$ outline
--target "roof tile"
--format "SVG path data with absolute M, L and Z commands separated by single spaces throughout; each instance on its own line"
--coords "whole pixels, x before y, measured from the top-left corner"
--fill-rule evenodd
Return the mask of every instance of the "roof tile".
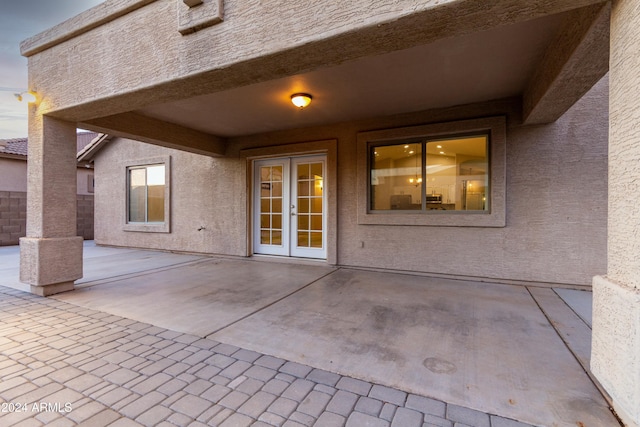
M 0 153 L 17 155 L 26 157 L 28 152 L 28 138 L 13 138 L 11 139 L 0 139 Z M 77 133 L 77 151 L 81 151 L 86 146 L 95 138 L 100 134 L 92 132 Z

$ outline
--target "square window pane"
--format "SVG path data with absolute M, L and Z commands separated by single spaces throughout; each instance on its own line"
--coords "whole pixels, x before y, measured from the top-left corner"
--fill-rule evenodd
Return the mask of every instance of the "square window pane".
M 260 200 L 261 208 L 261 212 L 263 213 L 267 213 L 271 212 L 271 199 L 267 198 L 263 198 Z
M 271 169 L 271 173 L 270 180 L 273 182 L 282 182 L 283 180 L 283 166 L 273 166 Z
M 271 167 L 266 167 L 266 166 L 260 168 L 260 178 L 261 182 L 269 182 L 271 179 Z
M 310 185 L 310 181 L 306 180 L 302 180 L 304 181 L 298 181 L 298 196 L 309 196 L 310 192 L 309 189 Z
M 276 230 L 272 231 L 272 239 L 271 244 L 276 245 L 281 245 L 282 243 L 282 232 L 280 231 L 274 231 Z
M 311 232 L 310 235 L 310 247 L 317 248 L 321 248 L 323 247 L 322 243 L 322 239 L 323 235 L 321 232 Z
M 147 171 L 147 186 L 165 185 L 165 165 L 156 165 L 152 166 L 146 167 Z
M 309 230 L 310 221 L 309 220 L 310 216 L 308 215 L 299 215 L 298 218 L 298 229 L 301 230 Z
M 310 191 L 310 195 L 313 196 L 317 196 L 321 197 L 323 194 L 323 186 L 324 184 L 323 179 L 314 179 L 310 184 L 311 186 Z
M 282 228 L 282 215 L 280 214 L 273 214 L 272 217 L 272 221 L 271 228 L 274 229 L 281 230 Z
M 271 196 L 274 197 L 282 197 L 282 182 L 273 182 L 271 185 Z
M 270 228 L 271 224 L 271 219 L 270 215 L 266 214 L 261 214 L 260 217 L 260 227 L 264 229 L 265 228 Z
M 272 184 L 268 182 L 261 182 L 260 197 L 265 198 L 270 197 L 271 193 Z
M 270 231 L 268 230 L 261 230 L 260 235 L 260 240 L 261 244 L 267 244 L 265 245 L 271 244 Z
M 317 197 L 310 199 L 311 205 L 311 212 L 314 213 L 322 213 L 323 211 L 323 202 L 322 198 L 318 197 Z
M 309 247 L 309 233 L 306 231 L 300 231 L 296 234 L 298 234 L 298 239 L 297 246 L 300 247 Z
M 298 176 L 297 174 L 298 179 L 309 179 L 309 164 L 299 164 L 298 167 Z
M 323 230 L 323 219 L 322 215 L 312 215 L 311 218 L 311 230 Z
M 146 185 L 146 170 L 143 168 L 139 168 L 135 169 L 129 169 L 129 177 L 130 187 L 133 188 L 144 186 Z
M 309 213 L 309 199 L 307 198 L 300 198 L 299 196 L 298 201 L 298 212 L 301 213 Z
M 314 178 L 315 179 L 322 179 L 323 177 L 323 164 L 321 163 L 312 163 L 310 166 L 310 176 Z
M 282 213 L 282 199 L 280 198 L 273 198 L 272 201 L 272 212 L 275 213 Z

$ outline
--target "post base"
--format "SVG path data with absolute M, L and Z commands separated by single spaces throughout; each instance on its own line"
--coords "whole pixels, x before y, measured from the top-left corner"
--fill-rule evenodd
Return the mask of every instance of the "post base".
M 56 294 L 74 290 L 75 289 L 74 282 L 64 282 L 66 283 L 61 283 L 43 286 L 38 286 L 30 285 L 31 293 L 37 295 L 45 297 Z
M 67 291 L 74 289 L 74 281 L 81 278 L 83 274 L 82 256 L 83 250 L 83 238 L 78 236 L 58 238 L 32 238 L 26 237 L 20 239 L 20 281 L 31 285 L 31 292 L 38 295 L 45 296 Z
M 593 281 L 593 317 L 591 371 L 611 397 L 613 408 L 627 427 L 640 427 L 640 358 L 640 289 L 629 288 L 606 277 L 596 276 Z

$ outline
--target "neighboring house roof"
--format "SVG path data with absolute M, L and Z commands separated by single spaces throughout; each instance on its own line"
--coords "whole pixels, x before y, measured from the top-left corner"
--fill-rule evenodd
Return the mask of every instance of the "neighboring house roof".
M 0 153 L 5 154 L 9 154 L 17 156 L 22 156 L 26 158 L 27 154 L 27 138 L 15 138 L 11 139 L 0 139 Z
M 86 162 L 88 163 L 92 161 L 99 150 L 112 139 L 112 136 L 107 134 L 99 134 L 98 137 L 94 138 L 91 142 L 78 152 L 77 156 L 78 162 Z
M 28 152 L 28 138 L 13 138 L 11 139 L 0 139 L 0 157 L 20 159 L 26 160 Z M 83 132 L 77 134 L 77 151 L 81 151 L 95 139 L 102 134 L 94 132 Z

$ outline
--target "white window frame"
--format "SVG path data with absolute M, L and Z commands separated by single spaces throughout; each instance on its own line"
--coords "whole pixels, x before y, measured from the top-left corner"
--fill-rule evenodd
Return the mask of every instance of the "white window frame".
M 358 133 L 357 138 L 357 146 L 358 164 L 357 168 L 358 224 L 385 225 L 396 225 L 470 227 L 506 227 L 506 117 L 494 117 L 382 130 Z M 489 134 L 489 183 L 489 211 L 454 211 L 440 210 L 418 211 L 383 211 L 370 209 L 370 151 L 372 146 L 388 143 L 392 144 L 398 140 L 415 138 L 434 139 L 474 134 Z
M 141 232 L 170 233 L 171 214 L 170 207 L 170 189 L 171 185 L 170 180 L 171 173 L 170 172 L 170 156 L 161 156 L 159 157 L 149 158 L 141 160 L 125 162 L 125 196 L 126 200 L 125 205 L 123 231 Z M 165 178 L 164 195 L 164 222 L 129 222 L 130 185 L 129 180 L 130 174 L 130 170 L 135 169 L 149 167 L 159 165 L 164 165 Z

